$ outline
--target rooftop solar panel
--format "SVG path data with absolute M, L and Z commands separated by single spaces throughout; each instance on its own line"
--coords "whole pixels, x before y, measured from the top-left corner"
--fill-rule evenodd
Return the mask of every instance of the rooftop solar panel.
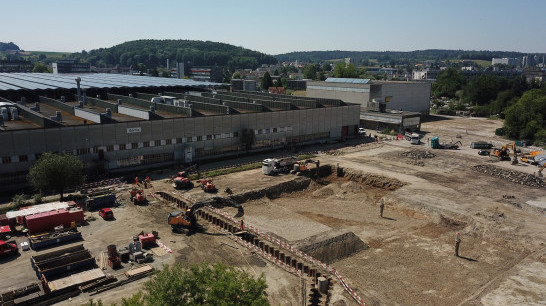
M 194 86 L 192 87 L 204 86 L 208 87 L 221 86 L 221 83 L 206 82 L 183 79 L 165 78 L 142 76 L 111 74 L 60 74 L 38 73 L 0 73 L 0 90 L 22 90 L 51 89 L 76 89 L 75 77 L 81 77 L 81 86 L 83 89 L 90 88 L 108 88 L 131 87 L 145 87 Z

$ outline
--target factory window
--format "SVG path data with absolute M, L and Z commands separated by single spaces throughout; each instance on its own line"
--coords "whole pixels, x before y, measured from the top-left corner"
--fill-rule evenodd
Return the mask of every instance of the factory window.
M 258 129 L 257 135 L 258 134 L 259 135 L 263 133 L 263 130 L 262 129 Z
M 138 149 L 138 143 L 132 143 L 131 146 L 132 149 Z
M 265 130 L 265 134 L 270 134 L 270 129 L 268 128 L 266 129 Z
M 27 162 L 28 160 L 28 155 L 20 155 L 19 158 L 19 162 Z
M 120 144 L 119 147 L 120 152 L 122 150 L 126 150 L 126 144 Z
M 277 128 L 273 128 L 273 133 L 277 133 Z
M 238 135 L 239 137 L 238 132 L 234 132 L 233 135 L 233 137 L 238 137 Z
M 11 163 L 11 157 L 9 156 L 5 157 L 2 157 L 2 163 L 4 164 Z
M 166 139 L 165 141 L 166 145 L 171 145 L 172 143 L 172 139 Z M 183 139 L 179 138 L 181 142 L 181 140 Z
M 143 147 L 150 147 L 150 142 L 149 141 L 145 141 L 144 143 L 143 141 Z
M 223 138 L 222 135 L 218 134 L 215 134 L 214 137 L 214 139 L 218 139 Z
M 112 145 L 108 145 L 107 148 L 107 152 L 111 152 L 114 151 L 114 146 Z
M 181 144 L 182 142 L 182 138 L 176 138 L 176 142 L 177 144 Z
M 203 136 L 197 136 L 197 141 L 202 141 L 203 140 Z
M 161 146 L 161 140 L 155 140 L 154 142 L 154 146 Z
M 211 135 L 206 135 L 206 139 L 208 140 L 212 140 L 213 138 L 213 136 Z
M 99 149 L 99 147 L 98 146 L 94 146 L 92 150 L 93 153 L 98 153 Z
M 79 150 L 78 148 L 76 154 L 79 155 L 83 155 L 88 153 L 89 151 L 89 149 L 87 148 L 80 148 Z
M 193 142 L 193 138 L 191 137 L 187 137 L 186 140 L 186 142 L 190 143 L 188 142 Z

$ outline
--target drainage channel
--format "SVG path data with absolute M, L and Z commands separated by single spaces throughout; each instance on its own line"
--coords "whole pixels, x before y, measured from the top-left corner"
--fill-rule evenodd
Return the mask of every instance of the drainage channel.
M 197 212 L 197 216 L 211 223 L 225 233 L 229 238 L 246 247 L 260 256 L 282 268 L 286 271 L 302 278 L 311 279 L 312 286 L 308 286 L 306 294 L 308 298 L 316 288 L 323 292 L 326 300 L 328 297 L 327 290 L 330 286 L 331 280 L 328 275 L 333 275 L 337 278 L 344 288 L 359 305 L 366 305 L 357 293 L 352 289 L 348 285 L 340 274 L 332 267 L 295 248 L 289 244 L 245 223 L 243 228 L 239 222 L 238 222 L 220 210 L 210 206 L 207 206 Z M 177 207 L 185 209 L 189 208 L 188 202 L 194 204 L 196 200 L 180 195 L 181 199 L 163 191 L 157 191 L 156 195 L 177 205 Z M 237 235 L 234 233 L 242 233 Z

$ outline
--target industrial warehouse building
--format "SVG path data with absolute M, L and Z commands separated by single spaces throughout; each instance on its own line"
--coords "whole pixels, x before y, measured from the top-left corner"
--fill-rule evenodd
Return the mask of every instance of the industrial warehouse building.
M 75 75 L 31 74 L 10 74 L 0 74 L 1 121 L 0 140 L 0 186 L 5 189 L 25 183 L 25 176 L 32 163 L 44 152 L 59 152 L 77 155 L 85 163 L 87 168 L 99 173 L 185 162 L 193 162 L 236 154 L 245 147 L 241 139 L 244 129 L 251 129 L 256 136 L 251 150 L 263 150 L 303 144 L 321 142 L 355 135 L 359 124 L 360 105 L 348 103 L 335 99 L 308 98 L 279 95 L 222 91 L 221 84 L 188 80 L 102 74 L 81 74 L 81 98 L 76 93 Z
M 335 99 L 339 99 L 346 102 L 360 104 L 363 110 L 367 110 L 368 102 L 375 100 L 382 101 L 387 101 L 387 109 L 397 110 L 402 111 L 417 112 L 428 116 L 430 108 L 430 102 L 431 84 L 427 82 L 385 81 L 372 81 L 368 79 L 330 78 L 323 82 L 307 82 L 307 97 L 317 97 Z
M 381 81 L 372 81 L 368 79 L 329 78 L 323 82 L 307 82 L 307 97 L 317 97 L 343 100 L 344 101 L 361 105 L 360 126 L 364 128 L 377 130 L 390 129 L 400 132 L 407 131 L 420 131 L 421 117 L 429 114 L 430 106 L 430 100 L 431 84 L 427 82 Z

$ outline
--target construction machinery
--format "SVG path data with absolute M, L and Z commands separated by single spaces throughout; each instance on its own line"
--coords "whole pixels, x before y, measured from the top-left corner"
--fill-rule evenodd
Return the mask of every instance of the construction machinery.
M 435 136 L 437 137 L 433 137 L 430 142 L 430 145 L 432 149 L 449 149 L 456 150 L 462 145 L 461 141 L 446 143 L 441 144 L 439 138 L 440 137 Z
M 200 186 L 203 190 L 205 192 L 211 193 L 216 192 L 216 188 L 214 184 L 212 179 L 200 179 L 196 182 L 198 182 Z
M 301 160 L 294 164 L 291 172 L 295 174 L 304 172 L 305 171 L 309 169 L 308 166 L 309 163 L 313 163 L 315 164 L 317 169 L 319 169 L 320 163 L 318 160 L 308 159 L 306 160 Z
M 177 211 L 171 212 L 168 217 L 168 224 L 170 224 L 173 232 L 183 233 L 185 230 L 189 234 L 200 229 L 200 227 L 197 222 L 196 212 L 200 209 L 206 206 L 222 206 L 226 205 L 237 208 L 238 210 L 237 214 L 233 217 L 241 217 L 244 215 L 244 211 L 243 206 L 239 204 L 230 199 L 226 198 L 216 197 L 212 198 L 198 202 L 183 212 Z
M 132 189 L 130 192 L 131 197 L 131 201 L 136 205 L 142 204 L 146 204 L 147 200 L 145 194 L 144 196 L 143 191 L 142 189 L 138 190 L 136 189 Z
M 516 151 L 515 143 L 510 143 L 512 144 L 506 144 L 504 145 L 500 148 L 492 148 L 491 155 L 493 157 L 499 158 L 502 161 L 510 161 L 511 159 L 509 155 L 510 153 L 510 149 L 512 149 L 514 153 L 513 152 L 514 156 L 515 163 L 513 160 L 513 164 L 517 164 L 517 149 Z
M 178 176 L 173 179 L 173 181 L 172 186 L 176 189 L 190 189 L 194 187 L 194 185 L 192 181 L 188 178 L 186 177 Z
M 287 173 L 294 169 L 293 168 L 294 164 L 298 163 L 297 157 L 284 157 L 286 158 L 274 159 L 267 159 L 263 160 L 262 165 L 262 173 L 266 175 L 275 175 L 281 173 Z
M 543 153 L 543 151 L 532 151 L 528 153 L 522 155 L 520 159 L 523 162 L 528 163 L 532 163 L 534 160 L 535 156 L 539 155 Z

